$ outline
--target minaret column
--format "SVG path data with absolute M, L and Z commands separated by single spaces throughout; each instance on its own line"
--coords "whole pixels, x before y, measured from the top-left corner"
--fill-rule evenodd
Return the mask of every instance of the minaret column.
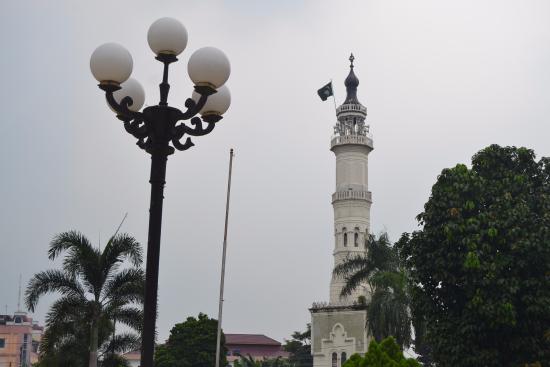
M 372 140 L 368 140 L 369 144 L 362 144 L 359 142 L 367 140 L 356 137 L 347 139 L 344 144 L 338 139 L 333 139 L 331 150 L 336 154 L 336 190 L 332 196 L 332 202 L 334 213 L 334 227 L 335 241 L 333 254 L 334 258 L 334 266 L 341 264 L 346 258 L 366 254 L 366 239 L 370 230 L 370 209 L 373 197 L 368 189 L 368 155 L 372 149 Z M 360 288 L 355 290 L 352 294 L 346 297 L 340 297 L 340 293 L 345 284 L 345 280 L 340 277 L 333 277 L 330 286 L 330 304 L 350 304 L 356 301 L 358 297 L 362 295 L 367 296 L 365 290 Z
M 343 104 L 337 108 L 337 122 L 335 128 L 335 134 L 331 141 L 331 149 L 334 153 L 336 158 L 336 185 L 332 200 L 334 212 L 334 226 L 335 242 L 333 254 L 335 267 L 342 263 L 347 258 L 366 254 L 366 239 L 370 230 L 370 209 L 372 201 L 371 193 L 368 189 L 368 155 L 373 149 L 373 142 L 365 122 L 368 110 L 357 100 L 357 88 L 359 81 L 353 70 L 353 54 L 350 58 L 350 72 L 345 81 L 347 96 Z M 330 304 L 352 304 L 357 301 L 359 296 L 369 296 L 364 288 L 357 288 L 351 295 L 340 297 L 341 291 L 345 284 L 345 279 L 333 276 L 330 285 Z
M 351 54 L 349 74 L 345 81 L 347 95 L 344 103 L 336 109 L 337 119 L 330 145 L 331 151 L 335 154 L 336 166 L 335 192 L 331 195 L 334 212 L 334 248 L 333 252 L 334 266 L 342 264 L 346 258 L 366 255 L 368 250 L 365 245 L 367 236 L 370 232 L 370 211 L 372 200 L 368 184 L 368 157 L 373 148 L 373 141 L 366 124 L 367 110 L 358 100 L 357 95 L 358 78 L 354 75 L 353 56 Z M 368 350 L 369 338 L 366 327 L 368 322 L 366 305 L 357 303 L 359 296 L 365 296 L 369 299 L 370 293 L 364 288 L 355 289 L 351 295 L 340 297 L 341 291 L 345 284 L 345 279 L 333 276 L 330 283 L 330 302 L 315 302 L 310 309 L 311 315 L 311 352 L 313 356 L 313 367 L 342 367 L 343 362 L 356 353 L 363 354 Z

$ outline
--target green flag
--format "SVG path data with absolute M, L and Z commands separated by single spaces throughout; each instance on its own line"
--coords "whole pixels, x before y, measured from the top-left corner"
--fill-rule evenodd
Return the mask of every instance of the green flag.
M 326 101 L 328 97 L 333 96 L 332 83 L 333 82 L 330 82 L 324 86 L 317 91 L 318 94 L 322 101 Z

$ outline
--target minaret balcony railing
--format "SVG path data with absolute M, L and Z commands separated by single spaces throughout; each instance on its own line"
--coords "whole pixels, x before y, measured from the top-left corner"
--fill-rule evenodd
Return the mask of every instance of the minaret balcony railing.
M 359 112 L 366 115 L 367 113 L 367 108 L 360 104 L 351 103 L 347 103 L 339 106 L 336 110 L 337 115 L 344 112 Z
M 373 149 L 373 141 L 371 137 L 363 135 L 335 135 L 331 140 L 331 150 L 335 146 L 340 145 L 351 144 L 360 145 L 364 145 L 372 149 Z
M 364 200 L 369 202 L 372 203 L 372 193 L 369 191 L 360 191 L 348 190 L 344 190 L 342 191 L 338 191 L 332 194 L 332 202 L 334 203 L 335 201 L 342 200 Z
M 312 307 L 311 305 L 310 311 L 329 311 L 332 309 L 347 308 L 360 309 L 364 309 L 365 305 L 360 303 L 356 301 L 349 301 L 329 302 L 321 301 L 319 302 L 313 302 Z

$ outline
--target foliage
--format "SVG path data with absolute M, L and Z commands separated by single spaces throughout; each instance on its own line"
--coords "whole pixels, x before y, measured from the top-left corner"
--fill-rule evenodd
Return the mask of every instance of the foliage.
M 409 298 L 407 274 L 399 262 L 400 257 L 396 246 L 392 246 L 387 234 L 383 233 L 377 239 L 374 235 L 370 235 L 366 246 L 368 254 L 350 257 L 334 268 L 334 276 L 343 276 L 347 283 L 342 290 L 341 296 L 350 295 L 354 289 L 367 284 L 371 292 L 371 298 L 369 302 L 362 298 L 358 300 L 359 305 L 366 302 L 368 316 L 368 331 L 376 340 L 381 340 L 389 336 L 395 336 L 399 345 L 408 347 L 411 342 L 411 318 L 409 312 Z
M 292 335 L 292 340 L 285 340 L 285 344 L 283 346 L 283 350 L 290 353 L 288 360 L 289 365 L 293 367 L 311 367 L 313 364 L 313 358 L 311 354 L 311 324 L 307 324 L 307 330 L 303 332 L 295 331 Z
M 378 344 L 374 339 L 370 342 L 368 351 L 363 358 L 358 354 L 353 355 L 344 363 L 342 367 L 420 367 L 421 365 L 414 359 L 404 357 L 402 350 L 393 337 L 388 337 Z
M 171 330 L 170 335 L 166 343 L 158 347 L 155 352 L 155 367 L 211 367 L 215 365 L 216 344 L 218 320 L 212 319 L 203 313 L 199 313 L 198 318 L 188 317 L 185 322 L 176 324 Z M 227 350 L 225 347 L 225 337 L 222 332 L 220 360 L 220 366 L 226 366 L 227 362 L 226 358 Z
M 242 354 L 235 353 L 239 358 L 240 359 L 234 361 L 234 367 L 262 367 L 262 364 L 260 360 L 255 360 L 249 353 L 245 356 L 241 355 Z
M 285 359 L 281 357 L 258 360 L 255 360 L 249 353 L 246 357 L 239 354 L 240 359 L 234 361 L 233 364 L 234 367 L 291 367 L 291 364 Z
M 142 262 L 142 254 L 140 245 L 135 239 L 125 234 L 114 236 L 110 239 L 102 252 L 96 248 L 80 232 L 72 231 L 59 234 L 51 241 L 48 253 L 51 261 L 65 253 L 61 269 L 49 270 L 37 273 L 29 282 L 25 296 L 26 306 L 33 312 L 41 296 L 47 293 L 60 293 L 61 295 L 51 306 L 46 318 L 46 329 L 41 342 L 40 366 L 73 367 L 96 365 L 97 359 L 104 360 L 103 365 L 107 366 L 113 358 L 110 354 L 121 353 L 139 347 L 139 338 L 133 333 L 115 334 L 115 321 L 137 331 L 141 327 L 142 319 L 141 305 L 143 298 L 144 274 L 139 267 Z M 129 260 L 132 266 L 120 270 L 125 260 Z
M 521 148 L 492 145 L 474 155 L 471 170 L 462 164 L 443 170 L 432 189 L 431 195 L 418 219 L 423 228 L 411 234 L 404 234 L 398 245 L 409 270 L 413 288 L 411 293 L 415 324 L 424 325 L 425 337 L 437 366 L 520 366 L 538 361 L 547 366 L 550 359 L 550 225 L 550 159 L 542 158 L 537 163 L 533 151 Z

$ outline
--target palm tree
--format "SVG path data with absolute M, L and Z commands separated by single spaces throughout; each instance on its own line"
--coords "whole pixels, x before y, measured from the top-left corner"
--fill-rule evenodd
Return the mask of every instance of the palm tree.
M 248 353 L 246 357 L 239 353 L 235 353 L 236 356 L 240 357 L 240 360 L 236 360 L 234 363 L 236 367 L 261 367 L 262 364 L 261 361 L 256 360 L 249 354 Z
M 121 338 L 114 334 L 114 320 L 135 330 L 141 329 L 142 311 L 138 304 L 143 303 L 144 285 L 144 273 L 140 266 L 142 262 L 142 250 L 140 244 L 132 237 L 126 234 L 119 234 L 110 238 L 103 251 L 93 247 L 88 239 L 76 230 L 57 234 L 50 243 L 48 254 L 49 260 L 54 260 L 64 253 L 62 269 L 53 269 L 37 273 L 29 282 L 25 295 L 25 301 L 30 312 L 34 311 L 40 297 L 48 293 L 56 292 L 62 294 L 50 308 L 46 321 L 46 331 L 42 347 L 45 354 L 56 352 L 61 359 L 74 359 L 72 366 L 87 365 L 82 360 L 83 342 L 87 351 L 89 367 L 98 367 L 98 352 L 107 353 L 108 349 L 100 350 L 105 344 L 114 343 L 111 347 L 111 355 L 115 349 L 114 344 L 121 345 Z M 131 266 L 121 269 L 125 260 L 129 260 Z M 126 342 L 132 338 L 127 334 Z M 49 358 L 58 358 L 50 354 Z
M 334 275 L 342 277 L 347 281 L 341 292 L 342 297 L 350 294 L 359 287 L 366 285 L 371 292 L 371 300 L 367 303 L 368 323 L 368 332 L 378 340 L 382 340 L 392 335 L 402 347 L 408 347 L 411 342 L 411 319 L 409 309 L 410 300 L 407 285 L 407 277 L 404 268 L 400 265 L 398 247 L 392 246 L 387 233 L 383 233 L 377 238 L 373 235 L 369 235 L 367 242 L 367 255 L 358 255 L 347 259 L 334 268 Z

